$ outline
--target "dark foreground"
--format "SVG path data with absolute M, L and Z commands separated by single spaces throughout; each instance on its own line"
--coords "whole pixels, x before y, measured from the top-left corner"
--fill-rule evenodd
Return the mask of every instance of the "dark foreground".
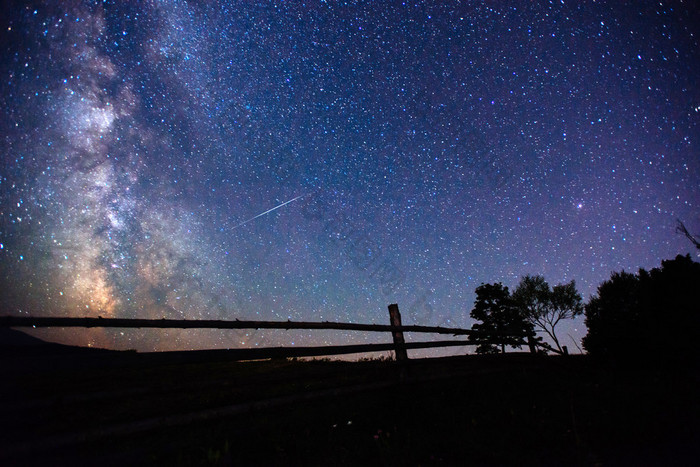
M 220 352 L 214 362 L 206 353 L 172 356 L 107 352 L 72 352 L 14 348 L 0 351 L 2 408 L 0 412 L 0 465 L 468 465 L 695 465 L 700 455 L 700 409 L 697 373 L 688 369 L 672 371 L 662 367 L 623 371 L 599 367 L 585 357 L 541 357 L 519 354 L 485 357 L 473 356 L 411 361 L 405 368 L 391 362 L 274 361 L 228 362 Z

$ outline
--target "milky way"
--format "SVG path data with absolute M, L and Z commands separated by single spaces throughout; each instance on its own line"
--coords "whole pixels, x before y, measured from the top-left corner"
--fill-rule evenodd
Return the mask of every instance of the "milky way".
M 549 2 L 534 6 L 490 4 L 319 1 L 310 3 L 78 2 L 17 3 L 4 8 L 1 75 L 0 269 L 3 315 L 322 320 L 388 323 L 387 304 L 398 302 L 406 323 L 470 327 L 475 288 L 482 282 L 501 282 L 512 288 L 524 274 L 542 274 L 552 284 L 574 280 L 586 299 L 612 271 L 657 267 L 661 260 L 692 251 L 692 245 L 674 230 L 678 218 L 693 232 L 700 232 L 700 91 L 695 81 L 700 74 L 700 15 L 687 3 Z M 42 333 L 60 342 L 149 350 L 276 345 L 343 344 L 387 339 L 350 333 L 73 330 Z M 577 345 L 586 330 L 579 319 L 561 328 L 568 345 Z

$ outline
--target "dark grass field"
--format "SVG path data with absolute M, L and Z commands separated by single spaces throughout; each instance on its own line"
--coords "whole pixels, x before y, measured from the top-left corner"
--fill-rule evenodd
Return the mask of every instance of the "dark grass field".
M 344 362 L 275 360 L 252 362 L 226 362 L 225 354 L 202 352 L 176 355 L 106 352 L 40 346 L 5 348 L 2 352 L 0 465 L 627 465 L 697 465 L 700 454 L 700 405 L 696 368 L 671 369 L 657 364 L 625 370 L 601 366 L 584 356 L 552 357 L 517 354 L 414 360 L 403 366 L 391 361 Z

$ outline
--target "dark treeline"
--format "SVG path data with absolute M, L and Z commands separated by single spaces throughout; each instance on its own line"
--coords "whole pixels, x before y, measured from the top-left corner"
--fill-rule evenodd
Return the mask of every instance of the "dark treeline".
M 683 256 L 679 255 L 675 259 L 663 261 L 661 267 L 648 271 L 641 269 L 635 274 L 625 272 L 613 273 L 610 278 L 599 286 L 597 295 L 591 298 L 585 309 L 586 323 L 589 331 L 583 340 L 584 349 L 591 355 L 614 361 L 627 361 L 638 358 L 643 360 L 660 359 L 667 361 L 686 362 L 697 361 L 697 340 L 700 336 L 700 263 L 693 261 L 689 255 Z
M 584 314 L 588 331 L 583 340 L 583 348 L 592 356 L 613 362 L 648 361 L 655 359 L 678 362 L 697 362 L 696 340 L 700 337 L 700 263 L 693 261 L 689 255 L 678 255 L 675 259 L 662 261 L 661 267 L 648 271 L 641 269 L 635 274 L 623 271 L 614 273 L 598 287 L 597 292 L 584 306 L 574 281 L 550 287 L 542 276 L 524 276 L 512 293 L 500 283 L 479 285 L 476 290 L 476 301 L 470 316 L 480 322 L 473 325 L 471 340 L 478 342 L 477 353 L 502 353 L 509 347 L 520 348 L 528 343 L 533 350 L 535 342 L 542 344 L 542 334 L 547 335 L 555 346 L 549 350 L 565 352 L 555 328 L 560 321 Z

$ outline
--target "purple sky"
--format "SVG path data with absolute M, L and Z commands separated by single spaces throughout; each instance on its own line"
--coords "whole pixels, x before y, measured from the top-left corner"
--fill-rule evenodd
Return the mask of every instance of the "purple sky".
M 477 285 L 499 281 L 513 289 L 523 274 L 543 274 L 551 285 L 574 279 L 586 300 L 613 271 L 658 267 L 661 260 L 694 251 L 690 242 L 674 232 L 678 218 L 694 233 L 700 232 L 700 88 L 700 16 L 688 2 L 580 2 L 461 4 L 457 2 L 308 2 L 216 4 L 148 2 L 14 4 L 3 14 L 1 51 L 0 294 L 5 315 L 302 320 L 388 323 L 387 304 L 399 303 L 405 323 L 467 327 Z M 87 331 L 73 329 L 39 334 L 63 342 L 145 350 L 241 346 L 341 344 L 388 340 L 386 336 L 331 332 Z M 585 333 L 582 319 L 561 325 L 562 342 L 572 349 Z

